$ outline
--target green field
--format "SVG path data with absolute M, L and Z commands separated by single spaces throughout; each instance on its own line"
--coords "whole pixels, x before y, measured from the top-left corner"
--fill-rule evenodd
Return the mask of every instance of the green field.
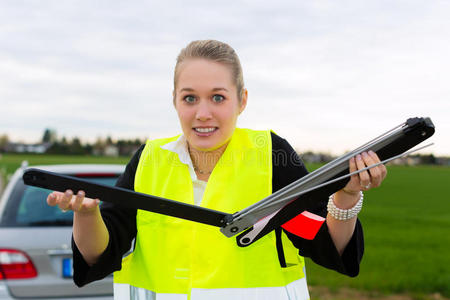
M 355 278 L 349 278 L 318 266 L 307 260 L 307 274 L 309 284 L 315 286 L 325 286 L 335 290 L 345 287 L 384 293 L 409 293 L 417 296 L 437 293 L 450 298 L 450 167 L 420 166 L 416 167 L 398 166 L 388 166 L 388 176 L 382 187 L 366 193 L 364 206 L 360 216 L 365 235 L 365 253 L 361 266 L 360 275 Z M 4 168 L 8 174 L 12 172 L 20 165 L 22 160 L 28 160 L 29 164 L 80 163 L 126 163 L 129 158 L 116 158 L 34 155 L 3 155 L 0 161 L 0 169 Z
M 385 293 L 406 292 L 419 295 L 437 293 L 450 298 L 450 167 L 421 166 L 417 167 L 399 166 L 389 166 L 388 175 L 382 187 L 366 192 L 363 210 L 360 214 L 360 219 L 363 225 L 365 236 L 365 252 L 359 276 L 355 278 L 348 278 L 337 273 L 320 267 L 308 260 L 307 265 L 307 274 L 309 284 L 329 287 L 333 289 L 337 289 L 343 286 L 367 290 L 375 290 Z

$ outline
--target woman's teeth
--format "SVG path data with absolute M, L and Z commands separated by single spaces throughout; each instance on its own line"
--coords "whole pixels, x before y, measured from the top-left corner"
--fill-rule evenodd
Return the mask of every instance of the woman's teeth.
M 210 127 L 212 128 L 194 128 L 195 131 L 203 133 L 206 133 L 214 131 L 216 128 L 214 127 Z

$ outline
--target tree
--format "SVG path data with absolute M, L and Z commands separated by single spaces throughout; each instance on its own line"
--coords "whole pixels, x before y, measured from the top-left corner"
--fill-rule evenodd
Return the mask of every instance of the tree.
M 54 141 L 47 151 L 47 153 L 52 154 L 69 154 L 70 152 L 70 148 L 66 138 L 63 136 L 61 140 L 62 141 Z
M 106 147 L 106 143 L 104 139 L 103 141 L 103 138 L 99 137 L 98 136 L 93 146 L 92 154 L 97 155 L 103 155 L 104 151 Z
M 6 148 L 9 143 L 9 138 L 7 134 L 4 134 L 0 136 L 0 152 L 6 151 L 5 150 Z
M 81 154 L 85 154 L 85 152 L 80 140 L 78 137 L 74 137 L 69 145 L 70 153 L 73 154 L 79 155 Z
M 421 160 L 421 163 L 424 164 L 435 164 L 437 163 L 437 159 L 436 158 L 433 154 L 428 154 L 430 155 L 422 155 L 420 156 Z
M 112 136 L 107 136 L 105 144 L 109 146 L 110 145 L 114 145 L 114 143 L 111 137 Z
M 56 140 L 56 131 L 52 129 L 46 128 L 43 135 L 42 139 L 42 143 L 54 143 Z

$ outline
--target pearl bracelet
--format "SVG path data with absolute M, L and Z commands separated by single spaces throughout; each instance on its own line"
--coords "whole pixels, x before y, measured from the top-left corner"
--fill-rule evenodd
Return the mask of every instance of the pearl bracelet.
M 329 200 L 327 206 L 328 213 L 334 218 L 341 221 L 348 220 L 358 215 L 358 214 L 361 210 L 363 202 L 363 193 L 364 192 L 360 191 L 360 197 L 358 201 L 352 208 L 348 209 L 341 209 L 337 207 L 336 206 L 334 202 L 334 194 L 330 195 Z

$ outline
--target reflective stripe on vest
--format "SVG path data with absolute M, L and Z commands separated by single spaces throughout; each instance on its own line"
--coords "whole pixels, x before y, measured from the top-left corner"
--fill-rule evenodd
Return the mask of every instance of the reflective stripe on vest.
M 182 294 L 189 295 L 200 289 L 238 289 L 266 287 L 285 287 L 290 283 L 304 277 L 303 269 L 304 263 L 303 258 L 297 255 L 298 251 L 287 238 L 283 239 L 287 268 L 281 268 L 277 256 L 275 233 L 268 234 L 253 245 L 243 248 L 237 246 L 234 238 L 227 238 L 221 234 L 218 228 L 159 214 L 138 210 L 136 218 L 137 226 L 136 246 L 134 252 L 122 261 L 122 270 L 114 274 L 114 282 L 127 284 L 160 294 Z M 202 199 L 201 206 L 229 213 L 234 213 L 270 195 L 272 191 L 272 145 L 270 131 L 255 131 L 247 129 L 235 129 L 233 136 L 210 176 Z M 135 190 L 141 192 L 193 204 L 193 188 L 188 166 L 180 162 L 178 154 L 160 147 L 177 139 L 171 138 L 148 141 L 141 155 L 135 178 Z
M 193 288 L 191 291 L 190 300 L 269 300 L 310 300 L 305 277 L 301 278 L 283 287 L 242 288 L 218 289 L 197 289 Z M 188 294 L 160 294 L 140 288 L 134 287 L 127 284 L 120 284 L 114 283 L 114 300 L 188 300 Z

